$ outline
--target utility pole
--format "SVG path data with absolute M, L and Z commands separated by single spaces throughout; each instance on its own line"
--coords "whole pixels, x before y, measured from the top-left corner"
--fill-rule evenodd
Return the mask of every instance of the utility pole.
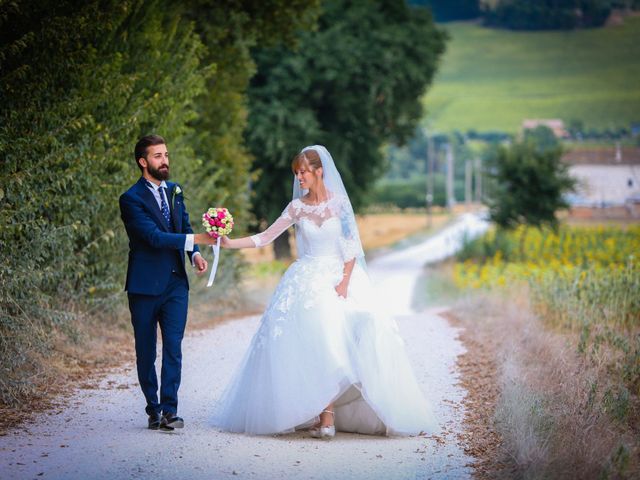
M 466 209 L 469 210 L 472 202 L 472 161 L 468 159 L 465 162 L 465 199 Z
M 475 201 L 478 203 L 482 203 L 482 162 L 480 157 L 476 157 L 475 160 Z
M 446 147 L 447 174 L 446 179 L 446 189 L 447 207 L 450 211 L 455 204 L 454 189 L 454 157 L 451 144 L 447 142 Z
M 434 153 L 433 138 L 428 137 L 430 136 L 426 132 L 427 144 L 427 192 L 426 196 L 427 214 L 427 227 L 431 228 L 432 224 L 432 208 L 434 196 L 433 195 L 433 191 L 434 183 L 433 179 L 434 169 Z

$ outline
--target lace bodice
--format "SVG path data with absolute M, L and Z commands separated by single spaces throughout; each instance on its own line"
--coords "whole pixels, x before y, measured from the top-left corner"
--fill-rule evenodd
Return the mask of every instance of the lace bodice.
M 296 199 L 289 203 L 278 219 L 263 232 L 251 237 L 254 243 L 258 247 L 266 245 L 272 242 L 288 228 L 293 225 L 298 229 L 298 239 L 304 245 L 297 245 L 300 256 L 339 256 L 345 263 L 362 254 L 360 245 L 352 231 L 352 227 L 342 220 L 344 217 L 343 212 L 346 207 L 343 197 L 335 196 L 317 205 L 308 205 L 300 199 Z

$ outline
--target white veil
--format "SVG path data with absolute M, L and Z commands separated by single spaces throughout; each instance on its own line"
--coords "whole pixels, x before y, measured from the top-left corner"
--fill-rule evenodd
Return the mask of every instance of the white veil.
M 331 155 L 325 147 L 321 145 L 313 145 L 302 148 L 301 153 L 310 150 L 316 151 L 320 157 L 322 164 L 324 185 L 331 196 L 340 198 L 340 208 L 339 213 L 342 229 L 343 238 L 349 243 L 349 251 L 353 253 L 358 263 L 365 268 L 364 254 L 354 213 L 350 200 L 334 161 Z M 293 188 L 293 200 L 302 198 L 308 191 L 300 188 L 299 183 L 294 175 Z M 304 256 L 304 242 L 298 228 L 296 227 L 296 245 L 299 257 Z

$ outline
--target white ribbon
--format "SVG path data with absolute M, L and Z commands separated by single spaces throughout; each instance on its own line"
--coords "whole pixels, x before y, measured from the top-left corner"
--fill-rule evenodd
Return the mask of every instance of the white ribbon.
M 207 285 L 207 287 L 211 287 L 214 282 L 217 270 L 219 259 L 220 246 L 221 238 L 218 236 L 216 244 L 211 246 L 213 251 L 214 259 L 211 271 Z

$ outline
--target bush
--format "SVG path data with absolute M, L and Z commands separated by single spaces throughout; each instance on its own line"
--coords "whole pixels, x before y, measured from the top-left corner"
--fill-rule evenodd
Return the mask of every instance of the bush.
M 568 30 L 577 28 L 596 27 L 604 25 L 611 11 L 611 2 L 606 0 L 546 0 L 542 1 L 536 0 L 501 0 L 492 8 L 487 8 L 484 13 L 484 23 L 489 26 L 519 30 Z
M 441 22 L 475 19 L 480 15 L 480 0 L 409 0 L 409 4 L 429 7 L 432 11 L 436 21 Z
M 401 208 L 424 208 L 426 205 L 426 178 L 422 177 L 415 177 L 408 180 L 394 180 L 384 179 L 377 183 L 374 188 L 370 198 L 370 203 L 377 204 L 391 204 Z M 446 200 L 445 198 L 444 175 L 437 175 L 434 180 L 434 196 L 433 205 L 445 206 Z
M 209 74 L 200 64 L 203 46 L 191 27 L 169 8 L 156 8 L 158 2 L 15 2 L 2 27 L 2 80 L 0 91 L 3 108 L 0 114 L 0 188 L 1 194 L 0 235 L 2 258 L 0 265 L 0 329 L 3 376 L 0 382 L 0 401 L 13 403 L 19 399 L 10 384 L 23 385 L 33 363 L 30 352 L 45 348 L 52 328 L 71 328 L 83 310 L 77 303 L 121 291 L 125 261 L 126 237 L 120 221 L 116 198 L 139 174 L 130 153 L 136 138 L 145 131 L 171 132 L 172 147 L 186 157 L 188 152 L 181 144 L 193 114 L 193 99 L 204 92 L 204 81 Z
M 0 281 L 0 403 L 15 404 L 36 391 L 40 373 L 51 367 L 50 350 L 56 337 L 77 341 L 76 326 L 98 315 L 106 316 L 122 307 L 127 241 L 118 208 L 118 196 L 141 175 L 131 153 L 137 137 L 154 132 L 166 136 L 173 159 L 172 174 L 182 185 L 196 231 L 200 211 L 219 203 L 231 208 L 242 232 L 248 222 L 250 158 L 242 146 L 242 132 L 246 124 L 245 89 L 254 67 L 248 49 L 258 41 L 288 38 L 284 25 L 294 30 L 308 21 L 309 1 L 227 2 L 208 0 L 119 0 L 17 0 L 0 5 Z M 239 263 L 233 255 L 225 255 L 218 286 L 236 284 Z

